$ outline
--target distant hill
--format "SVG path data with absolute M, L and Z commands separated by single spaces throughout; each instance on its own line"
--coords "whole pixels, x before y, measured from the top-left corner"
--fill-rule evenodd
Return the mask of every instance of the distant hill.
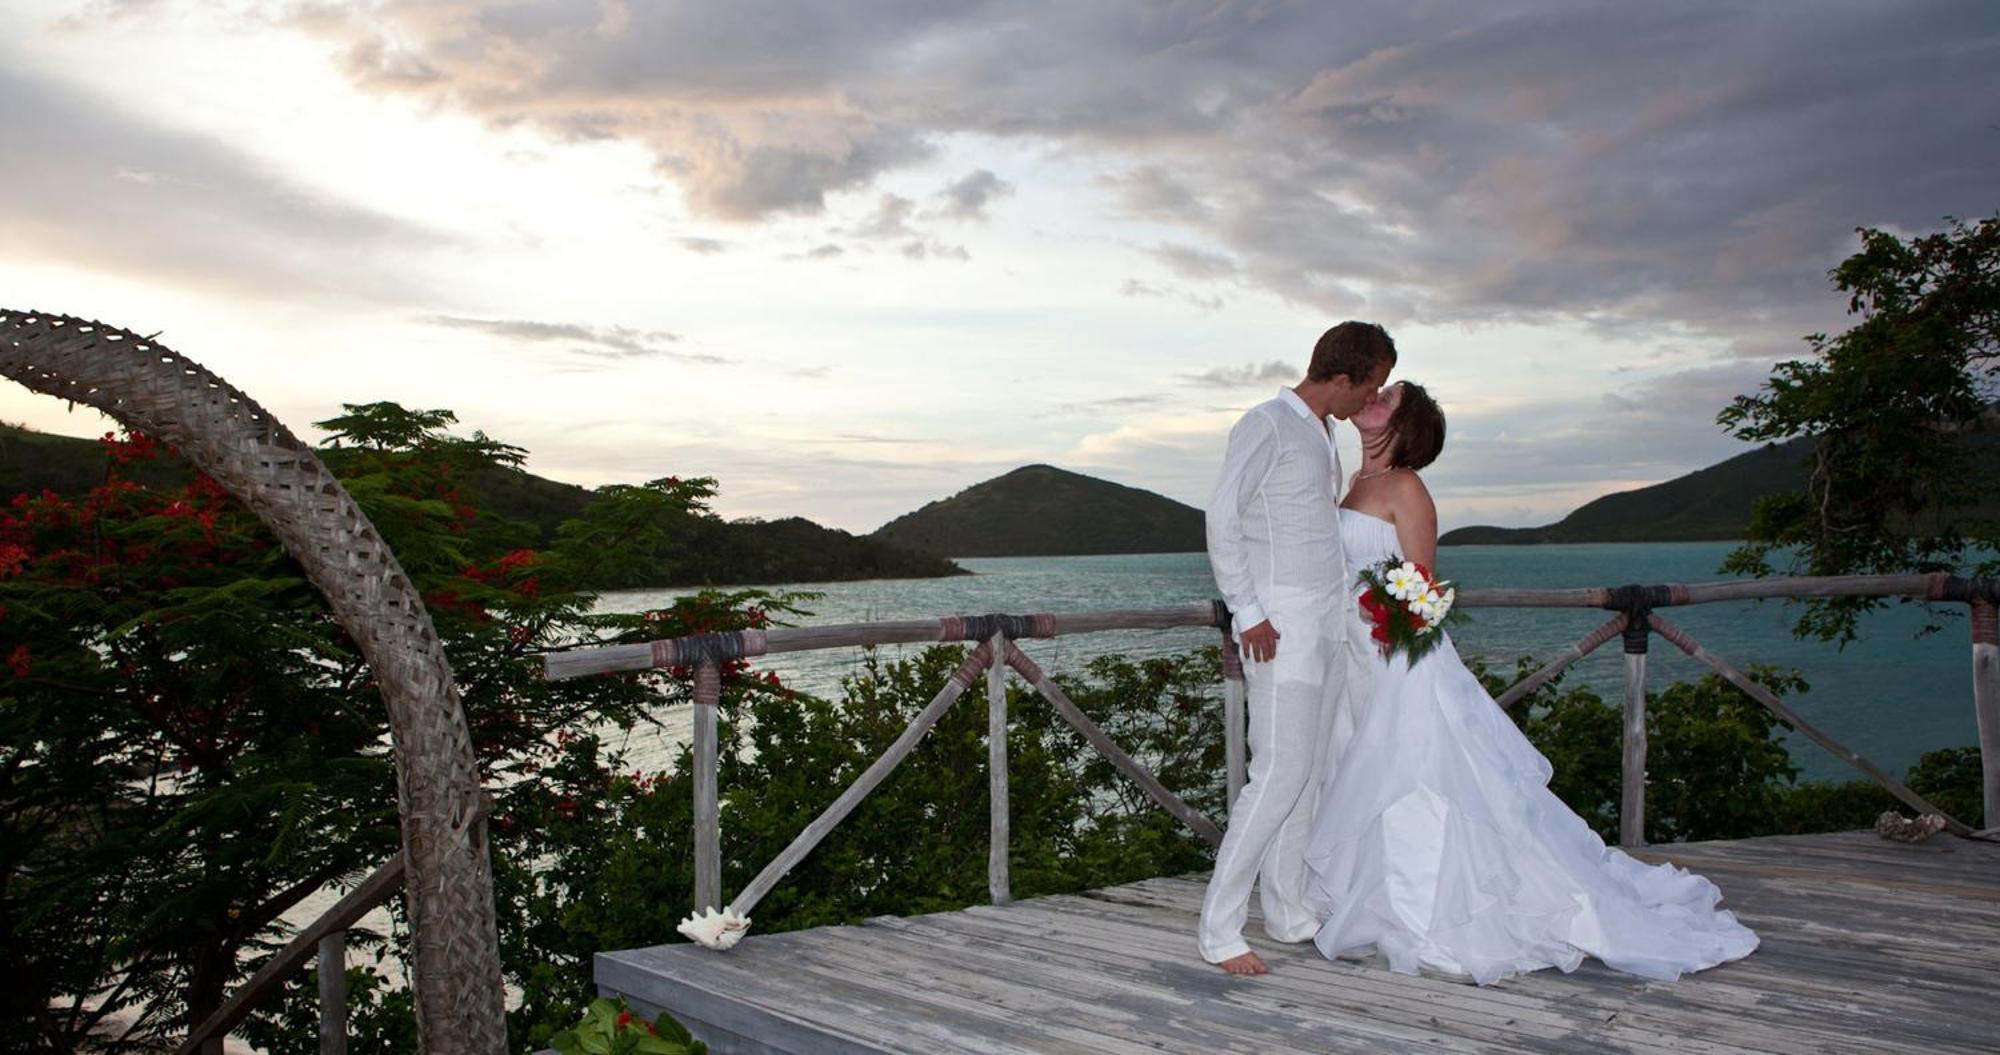
M 1203 511 L 1151 492 L 1044 465 L 1029 465 L 978 484 L 891 521 L 867 537 L 912 549 L 948 557 L 1034 556 L 1201 551 L 1206 548 Z
M 82 493 L 104 482 L 109 457 L 98 441 L 42 433 L 0 422 L 0 502 L 22 492 L 38 494 L 45 489 L 67 496 Z M 162 458 L 133 466 L 127 477 L 146 486 L 177 487 L 191 478 L 185 463 L 177 459 Z
M 663 554 L 653 573 L 634 581 L 594 583 L 592 588 L 814 582 L 876 578 L 923 578 L 966 573 L 948 560 L 793 517 L 779 520 L 729 522 L 711 517 L 687 522 L 673 555 Z M 70 495 L 81 493 L 105 480 L 107 455 L 98 441 L 58 436 L 0 423 L 0 502 L 17 493 L 47 490 Z M 559 524 L 578 515 L 596 496 L 587 489 L 506 467 L 489 467 L 467 482 L 477 505 L 501 517 L 532 524 L 544 542 L 552 538 Z M 126 476 L 148 486 L 176 487 L 190 479 L 190 468 L 178 458 L 163 457 L 126 467 Z M 321 449 L 317 452 L 337 476 L 349 451 Z
M 1766 495 L 1805 488 L 1811 440 L 1799 439 L 1763 447 L 1663 483 L 1604 496 L 1583 505 L 1555 524 L 1529 528 L 1467 526 L 1443 534 L 1440 545 L 1733 540 L 1744 538 L 1756 501 Z

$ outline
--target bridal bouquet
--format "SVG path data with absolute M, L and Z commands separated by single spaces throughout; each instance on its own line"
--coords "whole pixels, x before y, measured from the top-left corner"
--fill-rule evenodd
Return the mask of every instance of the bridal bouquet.
M 1386 656 L 1402 651 L 1413 664 L 1443 640 L 1438 630 L 1448 622 L 1462 622 L 1463 613 L 1454 613 L 1455 588 L 1450 581 L 1435 579 L 1425 566 L 1393 556 L 1376 565 L 1362 569 L 1360 579 L 1366 585 L 1358 601 L 1363 615 L 1372 625 L 1371 635 Z

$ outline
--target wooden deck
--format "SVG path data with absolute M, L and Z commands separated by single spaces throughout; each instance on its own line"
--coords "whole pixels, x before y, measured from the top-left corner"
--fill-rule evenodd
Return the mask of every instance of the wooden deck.
M 2000 846 L 1940 836 L 1918 847 L 1889 843 L 1871 832 L 1661 846 L 1641 856 L 1675 861 L 1708 875 L 1764 943 L 1750 958 L 1668 984 L 1622 976 L 1591 961 L 1569 976 L 1551 970 L 1486 987 L 1392 974 L 1378 962 L 1328 962 L 1307 945 L 1287 946 L 1263 940 L 1253 912 L 1251 943 L 1274 967 L 1263 979 L 1234 979 L 1197 960 L 1192 939 L 1204 877 L 1163 878 L 1097 891 L 924 916 L 748 938 L 727 954 L 682 944 L 598 954 L 595 975 L 601 989 L 651 1011 L 671 1010 L 718 1052 L 1371 1052 L 1430 1051 L 1953 1052 L 2000 1051 Z

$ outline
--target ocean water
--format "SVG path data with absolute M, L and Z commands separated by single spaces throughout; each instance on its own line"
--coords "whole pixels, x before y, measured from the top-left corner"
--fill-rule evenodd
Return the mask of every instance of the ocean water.
M 1715 653 L 1740 668 L 1761 663 L 1800 670 L 1812 687 L 1791 703 L 1808 720 L 1876 763 L 1900 775 L 1926 751 L 1977 743 L 1963 607 L 1947 606 L 1944 631 L 1918 637 L 1927 617 L 1922 606 L 1898 604 L 1863 619 L 1861 639 L 1845 647 L 1791 636 L 1796 608 L 1776 601 L 1686 606 L 1663 613 Z M 960 559 L 974 575 L 931 580 L 878 580 L 765 587 L 819 592 L 798 626 L 997 612 L 1075 611 L 1162 606 L 1210 599 L 1218 595 L 1204 554 Z M 1449 547 L 1440 551 L 1439 572 L 1464 587 L 1559 587 L 1713 581 L 1730 542 Z M 1516 657 L 1550 658 L 1609 616 L 1596 609 L 1473 609 L 1472 621 L 1452 634 L 1462 653 L 1510 670 Z M 1052 671 L 1072 671 L 1101 654 L 1154 655 L 1215 644 L 1220 636 L 1211 629 L 1112 632 L 1021 643 L 1024 650 Z M 860 649 L 759 657 L 758 669 L 776 670 L 794 687 L 818 694 L 837 694 L 841 677 L 859 669 Z M 629 745 L 635 764 L 664 770 L 688 733 L 687 707 L 662 712 L 660 729 L 637 732 Z M 1615 640 L 1571 668 L 1568 680 L 1588 684 L 1610 700 L 1622 695 L 1623 661 Z M 1793 735 L 1787 744 L 1803 779 L 1858 780 L 1858 774 L 1810 742 Z M 1649 682 L 1654 686 L 1696 678 L 1706 669 L 1655 636 L 1649 660 Z M 636 611 L 658 606 L 686 590 L 608 592 L 599 603 L 606 610 Z M 878 654 L 891 658 L 924 646 L 885 646 Z

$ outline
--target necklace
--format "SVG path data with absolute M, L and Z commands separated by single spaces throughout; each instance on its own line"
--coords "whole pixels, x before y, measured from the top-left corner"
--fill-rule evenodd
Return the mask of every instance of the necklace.
M 1355 478 L 1357 482 L 1382 476 L 1395 471 L 1401 467 L 1395 466 L 1392 466 L 1375 470 L 1365 470 L 1357 471 Z

